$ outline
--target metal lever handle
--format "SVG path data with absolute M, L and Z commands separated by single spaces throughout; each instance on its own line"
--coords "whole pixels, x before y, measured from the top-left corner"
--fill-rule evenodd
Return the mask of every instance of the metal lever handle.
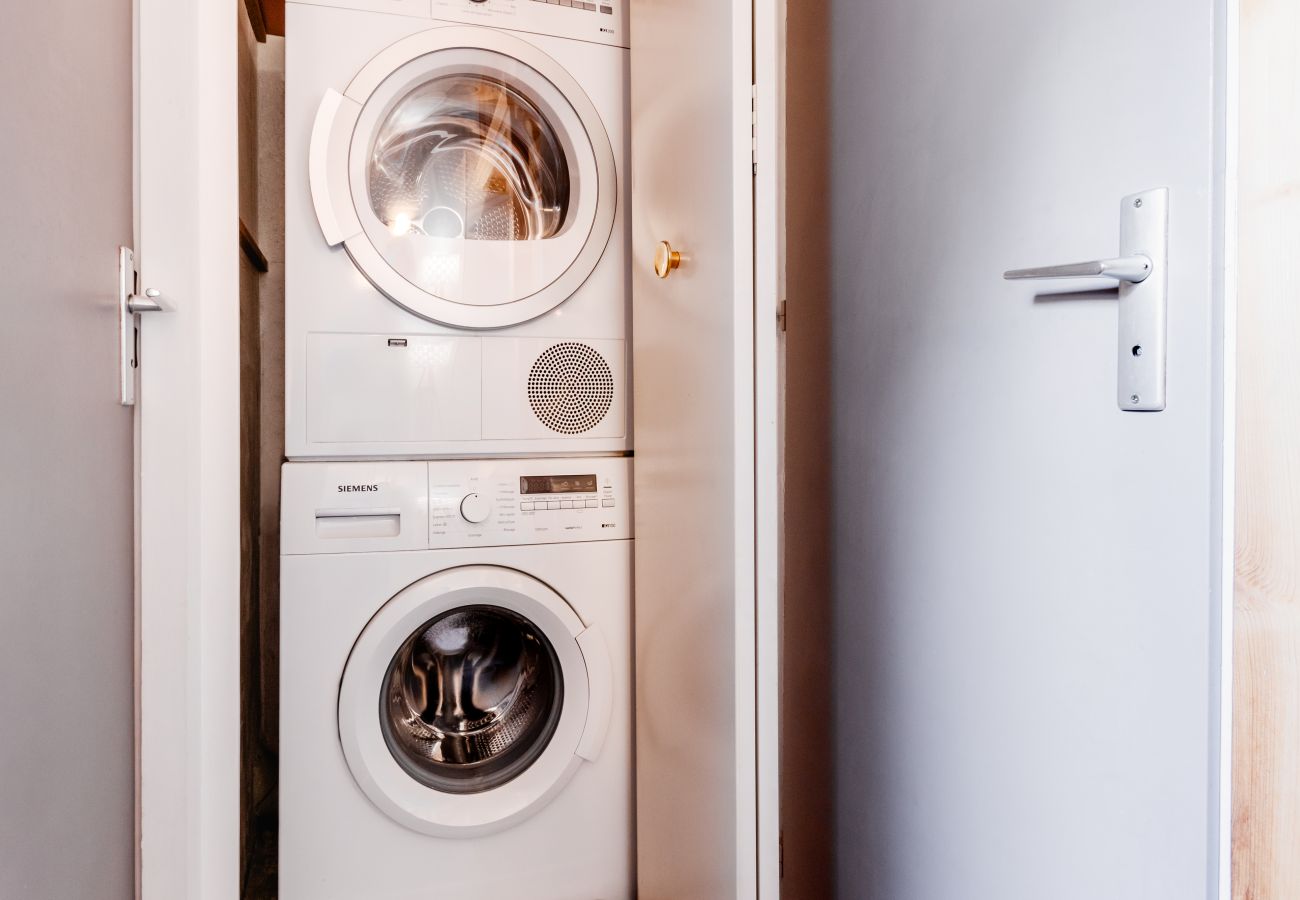
M 1167 311 L 1169 217 L 1168 213 L 1169 193 L 1168 188 L 1158 188 L 1125 196 L 1121 202 L 1118 257 L 1059 266 L 1013 270 L 1003 273 L 1007 280 L 1050 278 L 1111 278 L 1119 281 L 1117 295 L 1119 312 L 1117 394 L 1119 408 L 1124 411 L 1158 411 L 1166 409 Z
M 131 294 L 126 301 L 126 307 L 128 314 L 136 314 L 150 312 L 160 312 L 168 310 L 158 299 L 162 295 L 159 290 L 150 288 L 146 290 L 143 296 L 136 294 Z
M 1011 280 L 1049 278 L 1094 277 L 1107 277 L 1130 283 L 1141 283 L 1151 274 L 1153 267 L 1152 260 L 1143 254 L 1123 257 L 1047 267 L 1010 270 L 1004 273 L 1004 279 Z

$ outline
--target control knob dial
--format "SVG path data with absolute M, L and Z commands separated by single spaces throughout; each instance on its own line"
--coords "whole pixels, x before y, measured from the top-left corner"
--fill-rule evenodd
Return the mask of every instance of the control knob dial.
M 463 519 L 472 524 L 481 524 L 489 518 L 491 513 L 491 508 L 487 499 L 478 493 L 470 493 L 463 498 L 460 505 L 460 512 Z

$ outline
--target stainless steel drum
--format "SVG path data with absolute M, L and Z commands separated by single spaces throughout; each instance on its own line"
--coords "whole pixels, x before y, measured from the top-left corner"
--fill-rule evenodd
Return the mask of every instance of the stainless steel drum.
M 369 170 L 369 191 L 373 213 L 397 236 L 413 233 L 435 237 L 498 241 L 542 240 L 557 234 L 564 225 L 570 195 L 569 164 L 555 130 L 537 106 L 519 91 L 498 80 L 479 74 L 456 74 L 436 78 L 419 85 L 397 102 L 375 135 Z
M 424 624 L 405 641 L 393 659 L 384 678 L 380 720 L 386 743 L 400 766 L 416 780 L 441 792 L 464 794 L 487 791 L 507 783 L 528 768 L 543 753 L 558 724 L 563 698 L 563 677 L 553 646 L 533 623 L 511 611 L 491 606 L 468 606 L 449 611 Z

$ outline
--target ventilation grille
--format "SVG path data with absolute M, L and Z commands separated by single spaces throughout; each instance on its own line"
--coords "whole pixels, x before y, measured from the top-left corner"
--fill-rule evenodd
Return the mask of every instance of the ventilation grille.
M 540 421 L 551 430 L 566 435 L 580 434 L 596 427 L 610 411 L 614 397 L 614 379 L 610 366 L 603 356 L 589 345 L 573 342 L 565 342 L 551 346 L 538 357 L 531 368 L 528 381 L 528 397 L 532 409 Z

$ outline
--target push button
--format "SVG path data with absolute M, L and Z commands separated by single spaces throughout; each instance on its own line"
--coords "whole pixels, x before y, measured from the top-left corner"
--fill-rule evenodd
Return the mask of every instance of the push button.
M 589 499 L 585 501 L 585 508 L 599 508 L 599 502 L 595 499 Z
M 611 499 L 603 499 L 602 502 L 602 507 L 607 508 L 613 508 L 615 505 L 615 500 Z
M 520 511 L 534 511 L 534 502 L 522 502 L 520 505 Z

